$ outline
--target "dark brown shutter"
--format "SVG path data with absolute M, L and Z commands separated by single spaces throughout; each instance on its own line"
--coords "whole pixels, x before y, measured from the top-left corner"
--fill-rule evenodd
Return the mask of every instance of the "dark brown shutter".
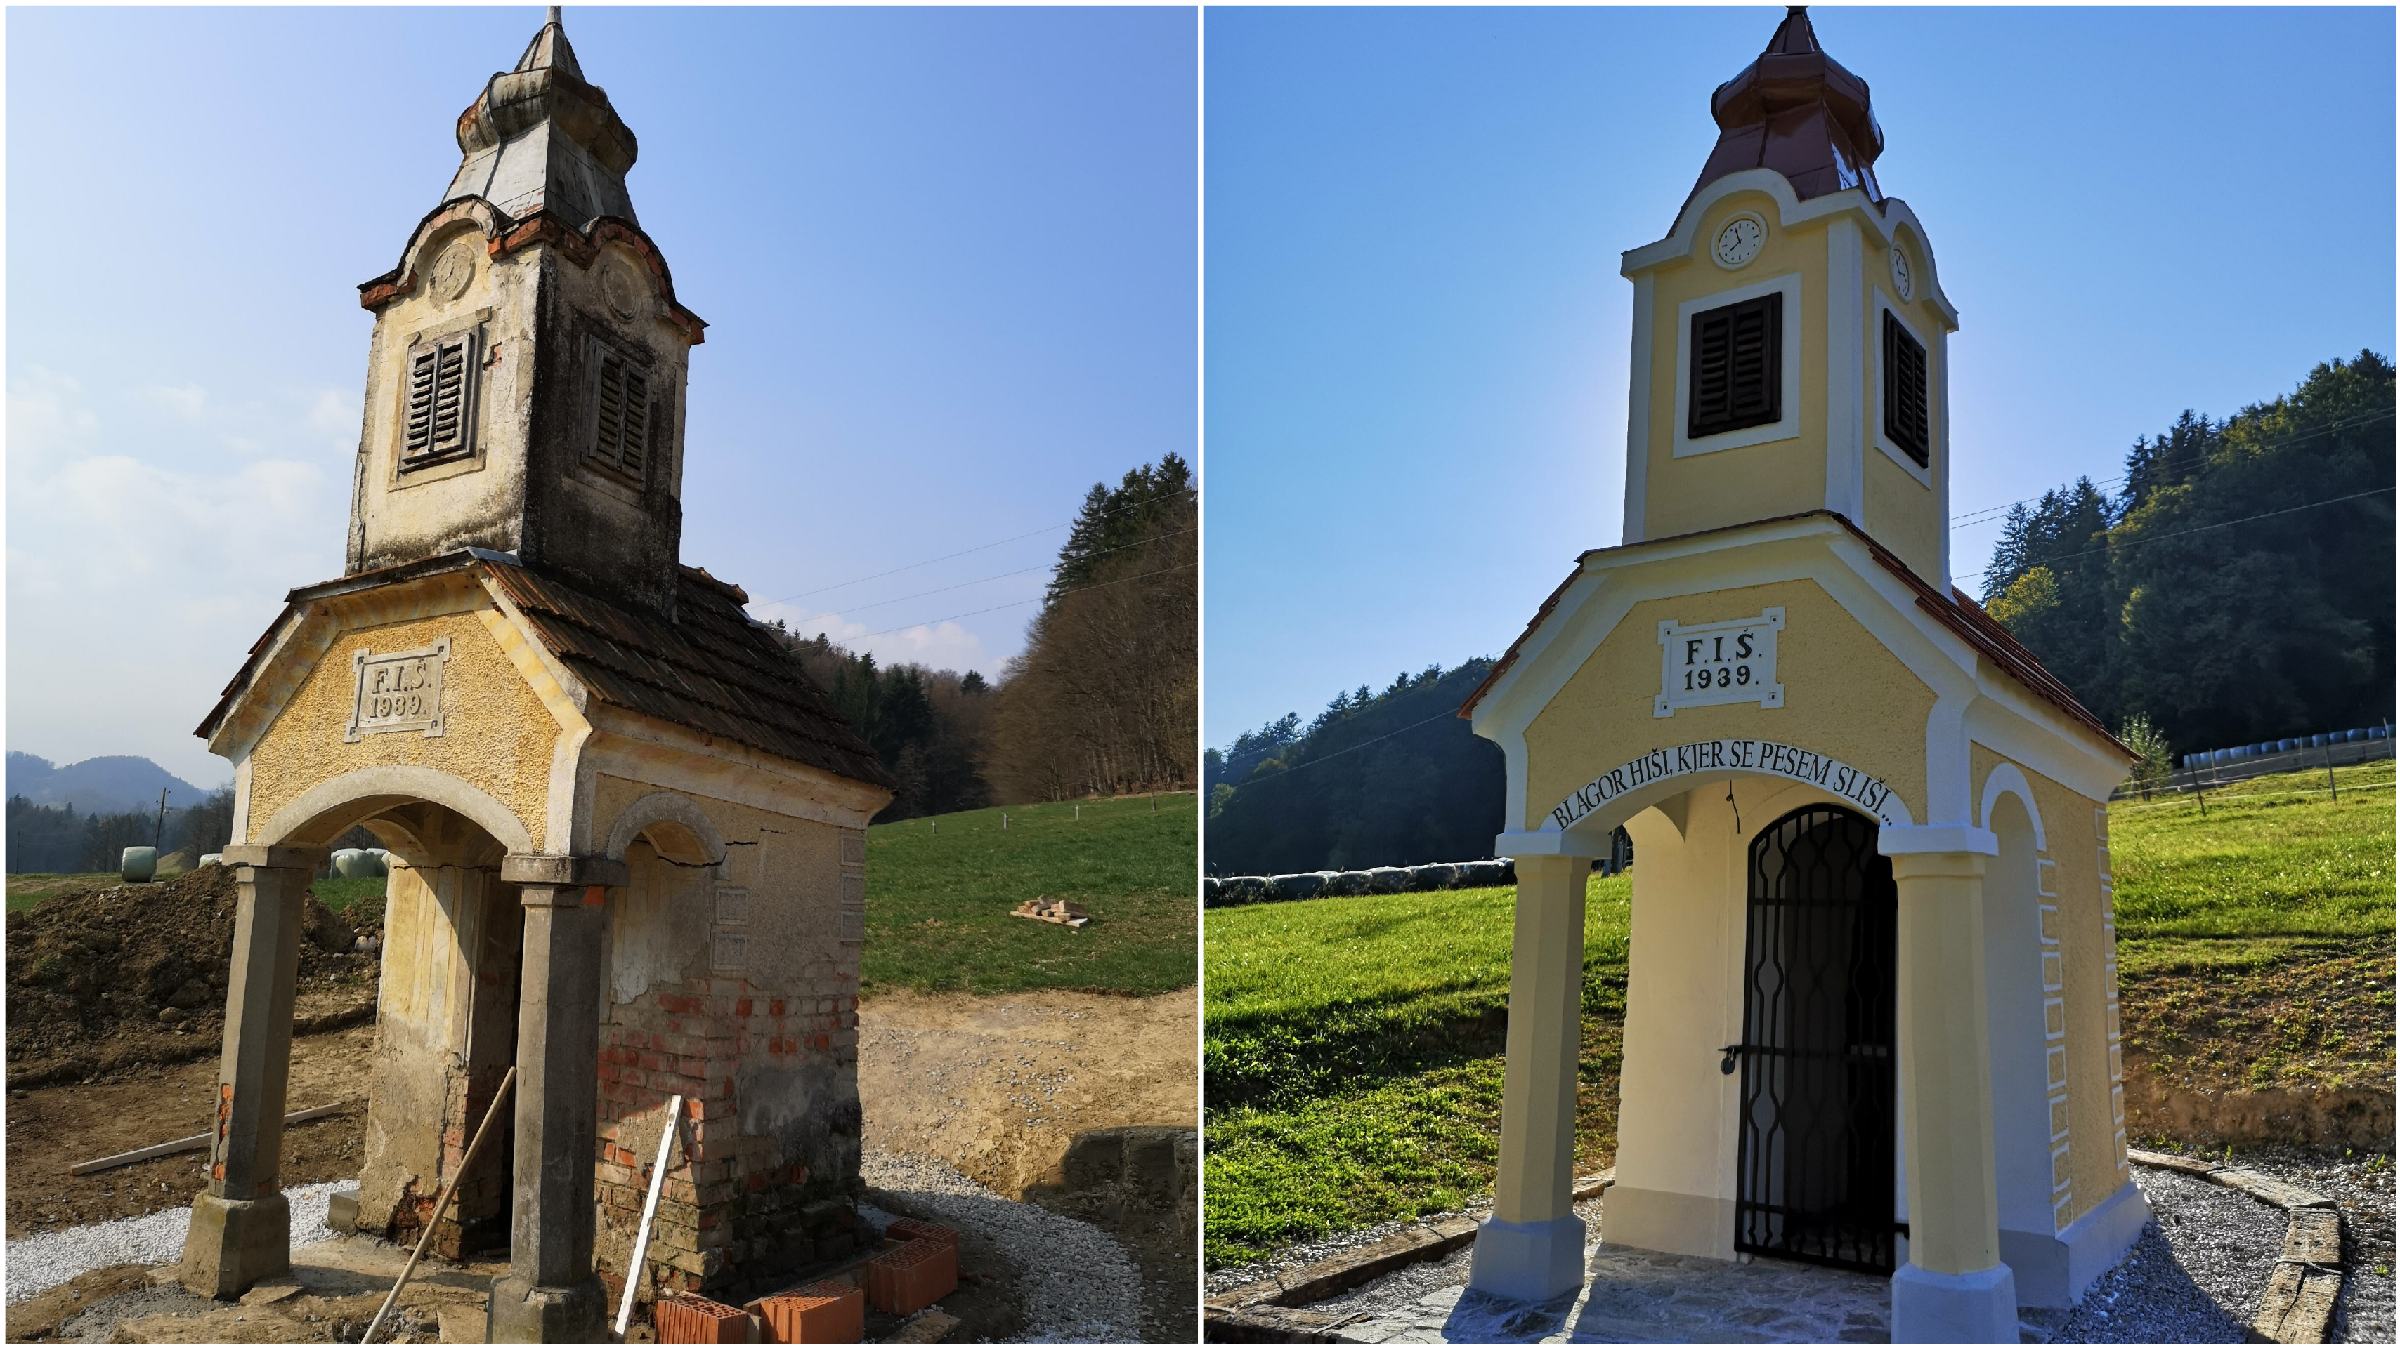
M 407 373 L 407 397 L 401 463 L 402 472 L 467 457 L 473 453 L 473 405 L 476 333 L 471 330 L 423 344 L 409 353 Z
M 1893 313 L 1886 311 L 1883 316 L 1883 362 L 1882 377 L 1884 434 L 1889 441 L 1907 453 L 1919 466 L 1929 466 L 1929 401 L 1926 351 Z
M 604 349 L 598 353 L 592 459 L 618 474 L 640 480 L 645 472 L 651 431 L 652 407 L 647 371 L 617 351 Z
M 1693 439 L 1775 422 L 1780 419 L 1782 293 L 1772 293 L 1695 314 L 1691 321 L 1687 436 Z

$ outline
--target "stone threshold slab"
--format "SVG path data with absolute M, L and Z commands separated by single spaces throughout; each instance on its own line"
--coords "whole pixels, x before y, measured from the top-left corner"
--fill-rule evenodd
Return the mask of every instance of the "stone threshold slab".
M 2128 1148 L 2128 1159 L 2137 1164 L 2182 1172 L 2249 1195 L 2287 1212 L 2286 1240 L 2249 1328 L 2256 1341 L 2283 1344 L 2324 1344 L 2344 1278 L 2340 1211 L 2331 1199 L 2254 1170 L 2170 1154 Z

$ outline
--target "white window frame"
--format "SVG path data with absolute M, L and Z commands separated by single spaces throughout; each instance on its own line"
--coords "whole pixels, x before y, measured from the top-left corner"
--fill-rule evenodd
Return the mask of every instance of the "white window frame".
M 1678 309 L 1676 323 L 1675 400 L 1672 457 L 1679 458 L 1799 438 L 1801 423 L 1802 276 L 1796 271 L 1683 302 Z M 1783 295 L 1782 311 L 1780 416 L 1773 422 L 1696 438 L 1689 437 L 1692 316 L 1699 313 L 1773 293 Z
M 1936 372 L 1936 348 L 1896 305 L 1882 288 L 1877 285 L 1871 328 L 1872 353 L 1870 362 L 1873 387 L 1868 398 L 1874 444 L 1888 458 L 1929 491 L 1933 488 L 1933 467 L 1944 451 L 1945 418 L 1936 395 L 1940 385 Z M 1886 358 L 1884 336 L 1886 314 L 1890 314 L 1925 350 L 1927 369 L 1927 463 L 1920 466 L 1913 456 L 1886 435 L 1884 419 L 1885 393 L 1883 385 Z

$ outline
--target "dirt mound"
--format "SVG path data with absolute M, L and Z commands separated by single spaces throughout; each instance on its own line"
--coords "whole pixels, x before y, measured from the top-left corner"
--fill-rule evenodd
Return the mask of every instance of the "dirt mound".
M 213 1050 L 220 1039 L 238 889 L 231 868 L 212 866 L 157 883 L 120 886 L 58 897 L 27 912 L 9 914 L 6 925 L 7 1057 L 11 1086 L 139 1064 L 176 1061 Z M 377 959 L 353 952 L 357 931 L 309 894 L 304 900 L 300 981 L 303 989 L 358 983 L 371 995 Z

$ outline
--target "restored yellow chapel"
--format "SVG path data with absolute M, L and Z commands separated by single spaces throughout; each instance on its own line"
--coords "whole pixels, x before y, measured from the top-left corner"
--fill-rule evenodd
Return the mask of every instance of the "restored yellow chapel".
M 1606 1243 L 1722 1259 L 1785 1258 L 1890 1274 L 1894 1341 L 2016 1342 L 2018 1305 L 2068 1306 L 2137 1239 L 2149 1214 L 2127 1168 L 2106 803 L 2132 756 L 2025 648 L 1950 583 L 1948 337 L 1959 327 L 1924 223 L 1876 180 L 1882 138 L 1865 83 L 1822 51 L 1804 8 L 1792 8 L 1758 58 L 1713 94 L 1719 140 L 1665 237 L 1623 254 L 1634 292 L 1622 542 L 1584 553 L 1460 713 L 1504 751 L 1507 831 L 1495 843 L 1518 875 L 1500 1167 L 1493 1211 L 1474 1245 L 1472 1286 L 1503 1297 L 1543 1300 L 1583 1285 L 1587 1234 L 1571 1203 L 1585 886 L 1620 825 L 1633 837 L 1636 861 L 1615 1183 L 1601 1201 Z

